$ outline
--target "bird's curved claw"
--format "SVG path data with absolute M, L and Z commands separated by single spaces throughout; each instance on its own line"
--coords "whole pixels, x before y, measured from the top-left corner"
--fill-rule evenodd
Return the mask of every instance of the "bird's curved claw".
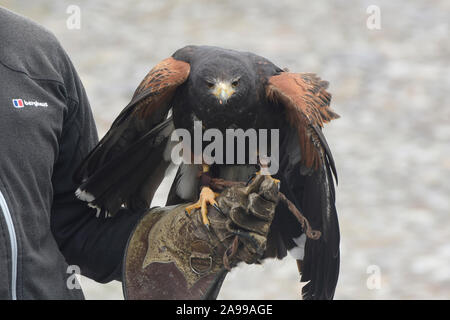
M 252 174 L 251 174 L 247 181 L 245 185 L 246 187 L 251 183 L 258 173 L 254 173 Z
M 224 216 L 226 216 L 225 214 L 215 202 L 212 206 L 221 214 Z

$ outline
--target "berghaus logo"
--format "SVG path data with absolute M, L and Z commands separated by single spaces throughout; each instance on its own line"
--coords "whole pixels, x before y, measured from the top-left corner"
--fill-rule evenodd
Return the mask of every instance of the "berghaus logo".
M 16 99 L 12 99 L 13 105 L 16 108 L 22 108 L 26 106 L 43 107 L 48 107 L 48 103 L 46 102 L 41 102 L 34 100 Z

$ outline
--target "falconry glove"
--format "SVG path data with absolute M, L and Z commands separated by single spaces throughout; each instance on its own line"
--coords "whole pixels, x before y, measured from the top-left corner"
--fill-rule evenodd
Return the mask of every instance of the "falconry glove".
M 208 217 L 211 223 L 209 229 L 203 224 L 200 211 L 187 216 L 184 211 L 185 205 L 151 209 L 140 221 L 130 238 L 126 251 L 124 265 L 123 290 L 126 299 L 216 299 L 223 281 L 228 271 L 242 261 L 250 264 L 258 261 L 262 256 L 266 247 L 267 236 L 272 222 L 279 197 L 277 184 L 270 177 L 259 175 L 247 186 L 237 185 L 226 189 L 216 198 L 219 206 L 210 208 Z

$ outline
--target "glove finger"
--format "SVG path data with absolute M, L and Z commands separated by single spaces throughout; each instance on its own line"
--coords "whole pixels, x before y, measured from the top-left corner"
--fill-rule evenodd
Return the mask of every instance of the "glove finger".
M 249 264 L 253 263 L 259 259 L 263 254 L 266 248 L 267 238 L 258 234 L 250 232 L 245 231 L 238 229 L 234 234 L 238 235 L 239 240 L 242 244 L 241 248 L 238 252 L 237 256 L 242 260 Z
M 247 210 L 240 206 L 235 206 L 231 208 L 229 213 L 230 217 L 232 223 L 241 228 L 249 231 L 263 235 L 267 235 L 268 231 L 269 231 L 270 225 L 266 220 L 263 220 L 252 214 L 248 214 Z M 232 231 L 231 229 L 228 230 Z
M 253 241 L 249 241 L 249 240 L 243 237 L 239 237 L 239 239 L 243 244 L 242 249 L 238 251 L 237 257 L 249 264 L 255 263 L 258 259 L 262 257 L 266 249 L 267 238 L 257 234 L 251 233 L 249 234 L 253 237 Z M 256 242 L 257 246 L 254 245 Z
M 249 201 L 248 208 L 249 213 L 257 218 L 267 222 L 271 222 L 274 216 L 275 210 L 277 204 L 274 202 L 266 200 L 266 198 L 261 195 L 255 193 L 251 193 L 248 198 Z
M 218 205 L 224 214 L 226 216 L 233 206 L 240 205 L 246 207 L 248 202 L 247 196 L 241 187 L 232 187 L 225 190 L 216 198 Z

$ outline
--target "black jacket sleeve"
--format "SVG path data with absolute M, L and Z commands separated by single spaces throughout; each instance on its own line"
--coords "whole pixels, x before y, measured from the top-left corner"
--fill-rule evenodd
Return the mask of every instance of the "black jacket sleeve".
M 128 238 L 140 215 L 124 209 L 112 218 L 105 219 L 96 217 L 95 210 L 88 207 L 86 203 L 76 198 L 75 193 L 77 187 L 72 178 L 76 169 L 87 154 L 98 142 L 97 132 L 88 100 L 84 89 L 80 80 L 69 59 L 66 57 L 67 67 L 64 75 L 68 108 L 59 142 L 59 153 L 54 168 L 52 181 L 54 197 L 51 214 L 51 229 L 61 251 L 69 264 L 79 266 L 82 274 L 97 281 L 102 283 L 114 280 L 120 280 L 123 255 Z

